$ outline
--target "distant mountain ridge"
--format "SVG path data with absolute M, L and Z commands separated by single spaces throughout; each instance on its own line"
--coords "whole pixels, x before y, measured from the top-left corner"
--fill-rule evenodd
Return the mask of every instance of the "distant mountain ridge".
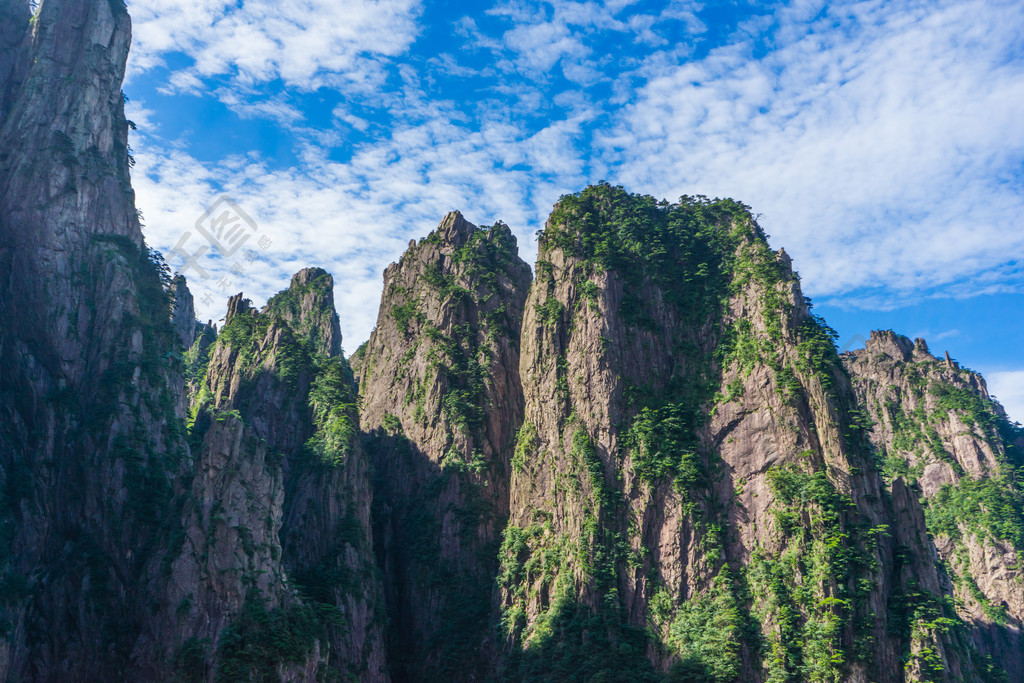
M 197 322 L 187 284 L 146 248 L 134 203 L 121 86 L 131 22 L 122 2 L 89 0 L 44 0 L 36 16 L 22 0 L 0 2 L 0 681 L 755 681 L 1024 681 L 1024 487 L 1024 430 L 1010 421 L 978 375 L 893 332 L 874 332 L 861 350 L 839 354 L 832 329 L 813 313 L 785 251 L 773 251 L 746 205 L 692 196 L 670 203 L 602 183 L 560 199 L 543 229 L 532 273 L 507 226 L 477 227 L 455 211 L 386 270 L 376 329 L 363 347 L 345 359 L 330 273 L 306 268 L 260 310 L 238 293 L 220 330 Z

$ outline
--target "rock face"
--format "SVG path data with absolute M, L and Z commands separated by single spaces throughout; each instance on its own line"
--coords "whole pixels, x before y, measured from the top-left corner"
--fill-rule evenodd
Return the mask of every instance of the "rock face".
M 232 301 L 232 316 L 219 338 L 214 327 L 197 325 L 186 284 L 145 248 L 129 181 L 130 158 L 120 85 L 130 38 L 130 22 L 122 3 L 105 1 L 46 0 L 32 17 L 25 2 L 0 1 L 0 284 L 0 519 L 0 680 L 234 680 L 268 674 L 291 680 L 349 676 L 372 681 L 385 681 L 381 596 L 371 544 L 369 471 L 358 433 L 354 379 L 343 358 L 330 276 L 320 269 L 306 270 L 259 315 L 240 296 Z
M 240 294 L 230 299 L 224 327 L 208 354 L 204 376 L 193 401 L 192 439 L 202 444 L 183 512 L 186 540 L 172 566 L 167 615 L 161 622 L 175 623 L 176 638 L 158 638 L 156 642 L 179 642 L 177 649 L 164 655 L 187 677 L 214 671 L 218 677 L 260 678 L 276 671 L 291 680 L 349 676 L 369 681 L 387 681 L 384 657 L 382 592 L 375 568 L 370 523 L 371 493 L 368 463 L 359 438 L 355 380 L 340 352 L 341 341 L 333 299 L 333 281 L 322 269 L 307 269 L 294 276 L 291 287 L 272 298 L 260 313 Z
M 372 434 L 368 442 L 377 475 L 377 540 L 392 624 L 389 634 L 390 663 L 395 680 L 479 680 L 494 668 L 500 649 L 491 626 L 498 544 L 508 511 L 508 484 L 512 441 L 523 410 L 517 369 L 519 364 L 518 333 L 530 277 L 529 268 L 518 257 L 515 238 L 504 224 L 481 230 L 456 213 L 449 213 L 434 232 L 414 246 L 384 273 L 384 292 L 376 329 L 359 358 L 362 427 Z
M 952 587 L 938 566 L 919 502 L 898 480 L 889 489 L 877 466 L 868 428 L 826 325 L 810 314 L 785 252 L 772 253 L 745 207 L 731 202 L 685 198 L 673 206 L 600 185 L 562 200 L 542 233 L 537 275 L 524 316 L 521 370 L 526 410 L 513 461 L 510 516 L 501 553 L 502 624 L 508 640 L 505 677 L 516 680 L 554 680 L 578 674 L 616 680 L 661 679 L 716 681 L 837 680 L 976 680 L 988 671 L 949 599 Z
M 913 341 L 890 332 L 873 332 L 864 350 L 845 355 L 843 360 L 853 379 L 860 402 L 872 423 L 870 434 L 885 480 L 905 491 L 905 496 L 924 509 L 924 521 L 934 542 L 934 554 L 951 582 L 945 593 L 953 599 L 974 646 L 1017 681 L 1024 666 L 1024 648 L 1020 634 L 1024 612 L 1024 579 L 1020 570 L 1024 539 L 1020 532 L 1024 510 L 1017 470 L 1024 462 L 1024 432 L 1008 421 L 1002 408 L 989 397 L 984 379 L 951 360 L 947 352 L 944 359 L 934 357 L 923 340 Z
M 146 606 L 159 594 L 158 559 L 163 541 L 177 531 L 172 512 L 172 475 L 188 454 L 173 388 L 180 374 L 172 357 L 177 343 L 168 315 L 171 303 L 167 273 L 145 251 L 129 179 L 130 156 L 120 87 L 130 39 L 130 21 L 122 4 L 109 2 L 47 0 L 32 17 L 26 2 L 6 0 L 0 3 L 0 311 L 4 323 L 0 331 L 0 522 L 0 549 L 0 680 L 104 680 L 124 674 L 135 638 L 150 615 Z
M 1023 681 L 1024 429 L 1011 424 L 980 376 L 893 332 L 875 332 L 864 350 L 839 356 L 832 331 L 810 311 L 785 251 L 773 252 L 745 205 L 687 197 L 672 205 L 602 184 L 562 198 L 542 232 L 534 282 L 506 225 L 480 229 L 453 212 L 386 271 L 377 329 L 349 366 L 343 355 L 331 275 L 318 267 L 303 270 L 260 311 L 240 294 L 230 299 L 223 329 L 196 322 L 187 284 L 145 247 L 135 209 L 120 84 L 131 32 L 123 4 L 101 0 L 45 0 L 34 17 L 25 1 L 0 0 L 0 635 L 0 681 L 188 680 L 535 681 L 887 682 Z

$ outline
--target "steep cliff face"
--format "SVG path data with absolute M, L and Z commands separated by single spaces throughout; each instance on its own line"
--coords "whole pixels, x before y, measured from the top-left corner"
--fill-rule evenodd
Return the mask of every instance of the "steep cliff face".
M 1024 614 L 1024 577 L 1021 573 L 1021 552 L 1024 548 L 1024 497 L 1017 469 L 1024 464 L 1024 432 L 1006 418 L 1005 412 L 988 394 L 984 378 L 949 359 L 934 358 L 923 339 L 915 342 L 890 332 L 874 332 L 863 350 L 843 356 L 862 405 L 872 422 L 870 434 L 886 480 L 905 489 L 907 497 L 923 506 L 932 549 L 952 584 L 951 596 L 976 648 L 1017 681 L 1024 666 L 1020 631 Z
M 333 304 L 333 278 L 326 271 L 316 268 L 309 268 L 301 271 L 294 276 L 288 290 L 268 302 L 268 311 L 289 324 L 296 333 L 307 338 L 317 353 L 330 357 L 340 356 L 342 349 L 342 338 L 339 319 Z
M 353 361 L 360 385 L 344 357 L 330 274 L 304 269 L 259 312 L 241 295 L 230 298 L 224 329 L 196 323 L 188 286 L 145 248 L 135 210 L 120 84 L 131 31 L 123 5 L 111 0 L 45 0 L 34 17 L 25 2 L 0 0 L 0 638 L 0 680 L 496 680 L 857 681 L 1023 681 L 1024 433 L 988 394 L 983 378 L 893 333 L 874 333 L 865 350 L 839 357 L 831 330 L 811 313 L 785 252 L 773 252 L 744 205 L 688 197 L 673 205 L 602 184 L 562 199 L 544 228 L 534 284 L 508 227 L 476 228 L 454 212 L 387 270 L 377 329 Z
M 192 407 L 192 438 L 201 444 L 190 489 L 185 496 L 183 527 L 186 531 L 180 555 L 173 561 L 164 622 L 176 636 L 157 640 L 177 644 L 166 656 L 185 676 L 260 677 L 275 673 L 291 680 L 309 680 L 325 676 L 352 676 L 371 681 L 386 681 L 380 586 L 373 557 L 370 521 L 371 498 L 368 465 L 359 440 L 354 377 L 340 354 L 341 341 L 333 299 L 333 279 L 321 269 L 307 269 L 294 276 L 291 287 L 272 298 L 262 313 L 253 310 L 241 294 L 231 298 L 223 330 L 209 352 L 205 373 Z
M 377 326 L 359 359 L 362 428 L 373 433 L 369 443 L 377 476 L 377 536 L 391 619 L 389 650 L 395 680 L 481 680 L 494 666 L 499 652 L 491 625 L 498 543 L 508 510 L 508 482 L 512 440 L 522 415 L 522 396 L 518 378 L 518 332 L 531 273 L 517 255 L 516 240 L 504 224 L 481 230 L 451 212 L 427 238 L 411 246 L 399 262 L 387 268 Z
M 601 185 L 562 200 L 543 232 L 536 280 L 526 307 L 521 368 L 526 407 L 513 461 L 510 519 L 502 548 L 503 626 L 510 646 L 505 676 L 519 680 L 556 680 L 567 675 L 602 675 L 613 680 L 657 679 L 665 672 L 683 680 L 956 680 L 980 675 L 985 666 L 960 630 L 944 626 L 957 616 L 945 602 L 948 585 L 936 570 L 920 506 L 897 485 L 887 490 L 863 432 L 866 427 L 826 326 L 810 314 L 785 253 L 772 253 L 744 207 L 731 202 L 686 199 L 672 206 Z
M 5 322 L 0 330 L 0 529 L 0 631 L 0 679 L 25 680 L 107 679 L 124 674 L 135 638 L 149 616 L 148 604 L 160 590 L 156 566 L 167 538 L 174 534 L 171 477 L 188 453 L 172 387 L 179 377 L 167 271 L 145 250 L 129 182 L 130 159 L 120 86 L 130 39 L 130 23 L 123 6 L 113 2 L 46 0 L 32 19 L 25 1 L 5 0 L 0 5 L 0 314 Z

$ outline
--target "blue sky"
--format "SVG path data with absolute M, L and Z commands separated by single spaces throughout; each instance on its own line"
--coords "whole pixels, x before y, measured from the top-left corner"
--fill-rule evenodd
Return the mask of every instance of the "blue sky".
M 151 0 L 129 3 L 136 32 L 126 85 L 137 162 L 133 178 L 149 241 L 180 268 L 188 251 L 208 277 L 186 270 L 203 319 L 222 317 L 227 295 L 243 290 L 258 303 L 287 284 L 291 272 L 317 264 L 335 273 L 338 306 L 349 351 L 366 339 L 376 319 L 383 268 L 453 208 L 480 225 L 502 219 L 516 232 L 526 261 L 536 257 L 535 235 L 558 197 L 601 179 L 671 200 L 687 193 L 734 197 L 752 206 L 776 247 L 786 247 L 801 272 L 805 291 L 847 343 L 877 327 L 923 337 L 986 377 L 1013 417 L 1024 420 L 1024 356 L 1021 352 L 1024 293 L 1024 12 L 1009 0 L 723 2 L 438 0 Z M 253 220 L 252 239 L 231 257 L 203 247 L 194 223 L 218 197 L 227 194 Z

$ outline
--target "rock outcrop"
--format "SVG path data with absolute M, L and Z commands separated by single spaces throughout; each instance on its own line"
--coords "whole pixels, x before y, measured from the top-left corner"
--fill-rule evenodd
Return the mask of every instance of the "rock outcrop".
M 158 565 L 167 538 L 179 532 L 172 510 L 172 477 L 188 454 L 173 388 L 180 381 L 175 334 L 170 320 L 167 270 L 146 253 L 129 179 L 130 153 L 120 87 L 130 40 L 130 21 L 122 3 L 84 0 L 46 0 L 32 16 L 25 1 L 5 0 L 0 3 L 0 311 L 0 474 L 2 481 L 0 560 L 0 680 L 104 680 L 124 675 L 135 639 L 150 617 L 149 604 L 161 593 Z
M 515 238 L 504 224 L 481 230 L 453 211 L 428 237 L 415 244 L 384 273 L 384 293 L 376 328 L 365 348 L 358 352 L 362 427 L 373 435 L 368 442 L 377 476 L 377 539 L 391 619 L 389 638 L 390 663 L 396 680 L 479 680 L 494 668 L 500 651 L 492 626 L 497 551 L 508 510 L 508 486 L 512 441 L 522 414 L 522 396 L 518 378 L 519 352 L 518 333 L 530 277 L 529 267 L 518 257 Z
M 1021 573 L 1021 554 L 1024 548 L 1024 501 L 1017 471 L 1024 463 L 1024 431 L 1009 421 L 1003 409 L 989 396 L 984 378 L 951 360 L 947 351 L 943 360 L 932 355 L 923 339 L 913 342 L 890 331 L 872 332 L 865 349 L 844 355 L 861 407 L 871 420 L 870 436 L 885 480 L 905 492 L 904 496 L 924 508 L 924 517 L 915 521 L 914 528 L 926 527 L 932 539 L 926 543 L 952 584 L 945 589 L 975 647 L 1015 681 L 1024 669 L 1024 644 L 1020 641 L 1024 614 L 1024 577 Z
M 831 329 L 812 313 L 786 252 L 773 251 L 745 205 L 685 196 L 676 205 L 602 184 L 562 198 L 542 232 L 534 282 L 508 226 L 477 228 L 455 211 L 386 270 L 377 329 L 350 363 L 344 358 L 332 276 L 318 267 L 303 270 L 260 311 L 240 293 L 230 299 L 223 328 L 196 322 L 189 288 L 144 243 L 129 180 L 130 156 L 120 85 L 131 34 L 127 11 L 116 0 L 44 0 L 35 15 L 24 1 L 0 0 L 0 635 L 0 681 L 188 680 L 533 681 L 889 681 L 1023 681 L 1024 432 L 988 394 L 983 378 L 893 332 L 874 332 L 865 349 L 839 356 Z
M 290 288 L 274 296 L 260 313 L 240 294 L 230 298 L 225 324 L 210 351 L 193 407 L 192 438 L 201 444 L 184 510 L 185 543 L 172 565 L 166 622 L 177 620 L 176 637 L 157 640 L 179 644 L 165 656 L 187 675 L 213 671 L 220 677 L 262 677 L 276 670 L 291 680 L 349 676 L 369 681 L 387 681 L 384 653 L 382 592 L 375 566 L 370 521 L 372 499 L 368 463 L 359 438 L 355 380 L 341 353 L 341 343 L 331 277 L 321 269 L 305 269 L 294 277 Z
M 510 515 L 502 549 L 503 625 L 508 641 L 505 676 L 515 680 L 556 680 L 567 675 L 604 676 L 611 680 L 656 680 L 665 675 L 703 681 L 848 680 L 972 680 L 986 672 L 986 663 L 960 628 L 916 499 L 898 487 L 890 492 L 879 471 L 856 398 L 836 352 L 831 331 L 810 313 L 786 254 L 772 252 L 744 206 L 732 202 L 685 198 L 673 206 L 600 185 L 562 199 L 543 231 L 536 279 L 525 311 L 521 367 L 526 407 L 513 461 Z

